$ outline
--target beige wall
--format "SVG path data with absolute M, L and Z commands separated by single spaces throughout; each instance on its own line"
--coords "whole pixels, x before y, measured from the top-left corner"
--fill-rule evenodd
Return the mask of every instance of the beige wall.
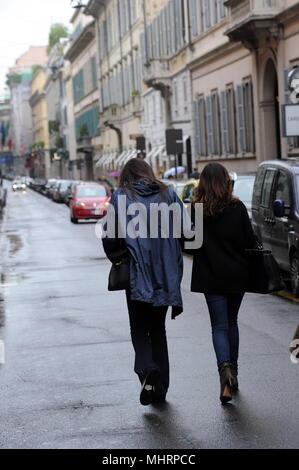
M 45 77 L 45 73 L 43 69 L 39 69 L 35 74 L 32 81 L 32 96 L 36 93 L 38 93 L 40 97 L 37 101 L 32 107 L 33 131 L 34 138 L 34 142 L 41 141 L 45 142 L 45 148 L 48 149 L 49 147 L 48 116 L 47 103 L 44 95 Z

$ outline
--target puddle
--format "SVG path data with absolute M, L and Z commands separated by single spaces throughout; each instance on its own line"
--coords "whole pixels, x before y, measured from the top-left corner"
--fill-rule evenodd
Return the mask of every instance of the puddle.
M 5 325 L 5 313 L 4 304 L 4 300 L 2 296 L 0 296 L 0 329 L 4 327 Z
M 18 285 L 25 277 L 24 275 L 16 273 L 0 273 L 0 286 L 7 287 Z M 1 302 L 1 297 L 0 300 Z
M 14 234 L 7 234 L 7 237 L 10 243 L 9 254 L 12 255 L 16 254 L 22 247 L 23 245 L 21 239 L 18 235 Z

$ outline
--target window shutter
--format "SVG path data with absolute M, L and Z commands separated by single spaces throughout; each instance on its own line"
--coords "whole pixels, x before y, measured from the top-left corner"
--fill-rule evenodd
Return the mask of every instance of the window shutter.
M 199 32 L 198 23 L 198 0 L 191 0 L 190 8 L 191 20 L 192 37 L 194 38 L 198 36 Z
M 253 100 L 253 87 L 251 81 L 243 84 L 244 93 L 244 97 L 246 97 L 246 102 L 244 103 L 245 107 L 244 106 L 245 118 L 246 142 L 247 151 L 254 153 L 255 149 L 254 123 Z
M 210 0 L 203 0 L 204 2 L 204 15 L 205 29 L 207 29 L 211 27 L 211 15 Z
M 170 48 L 171 55 L 173 55 L 175 53 L 176 49 L 176 29 L 175 10 L 175 0 L 170 0 L 170 31 L 171 35 L 170 37 L 171 41 Z
M 224 2 L 227 0 L 217 0 L 218 11 L 219 19 L 221 19 L 225 18 L 226 14 Z
M 223 91 L 221 91 L 221 121 L 222 139 L 223 149 L 226 154 L 230 153 L 229 137 L 228 126 L 228 109 L 227 90 Z
M 193 102 L 194 125 L 195 127 L 195 148 L 196 154 L 197 156 L 201 155 L 201 141 L 200 122 L 200 104 L 199 100 Z
M 212 102 L 212 98 L 210 94 L 206 99 L 206 103 L 207 121 L 207 133 L 208 153 L 209 155 L 213 155 L 215 152 L 214 144 L 213 127 L 213 123 Z
M 238 123 L 238 128 L 239 144 L 239 148 L 241 152 L 246 152 L 246 135 L 245 122 L 244 101 L 244 90 L 243 85 L 238 85 L 237 88 L 237 101 Z

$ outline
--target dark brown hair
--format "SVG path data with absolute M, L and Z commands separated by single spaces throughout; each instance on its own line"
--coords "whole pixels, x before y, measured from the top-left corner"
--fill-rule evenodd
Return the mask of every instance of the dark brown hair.
M 128 195 L 131 195 L 135 200 L 136 196 L 136 190 L 133 184 L 138 181 L 144 181 L 149 184 L 159 186 L 160 191 L 164 197 L 167 191 L 167 187 L 164 183 L 157 179 L 151 167 L 148 163 L 143 160 L 139 158 L 133 158 L 127 162 L 122 171 L 120 176 L 119 187 L 121 189 Z
M 194 202 L 199 202 L 204 204 L 204 215 L 209 216 L 216 216 L 223 212 L 224 209 L 233 202 L 237 202 L 237 198 L 233 197 L 233 186 L 228 172 L 224 166 L 216 162 L 207 164 L 200 175 L 200 181 L 198 187 L 196 188 Z

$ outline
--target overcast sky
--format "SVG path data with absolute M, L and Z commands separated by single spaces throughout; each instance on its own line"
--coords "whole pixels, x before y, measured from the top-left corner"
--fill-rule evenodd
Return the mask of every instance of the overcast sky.
M 5 82 L 5 77 L 9 67 L 13 66 L 16 59 L 32 45 L 47 45 L 49 31 L 52 23 L 60 22 L 69 25 L 69 21 L 74 11 L 69 0 L 0 0 L 0 91 L 3 87 Z

